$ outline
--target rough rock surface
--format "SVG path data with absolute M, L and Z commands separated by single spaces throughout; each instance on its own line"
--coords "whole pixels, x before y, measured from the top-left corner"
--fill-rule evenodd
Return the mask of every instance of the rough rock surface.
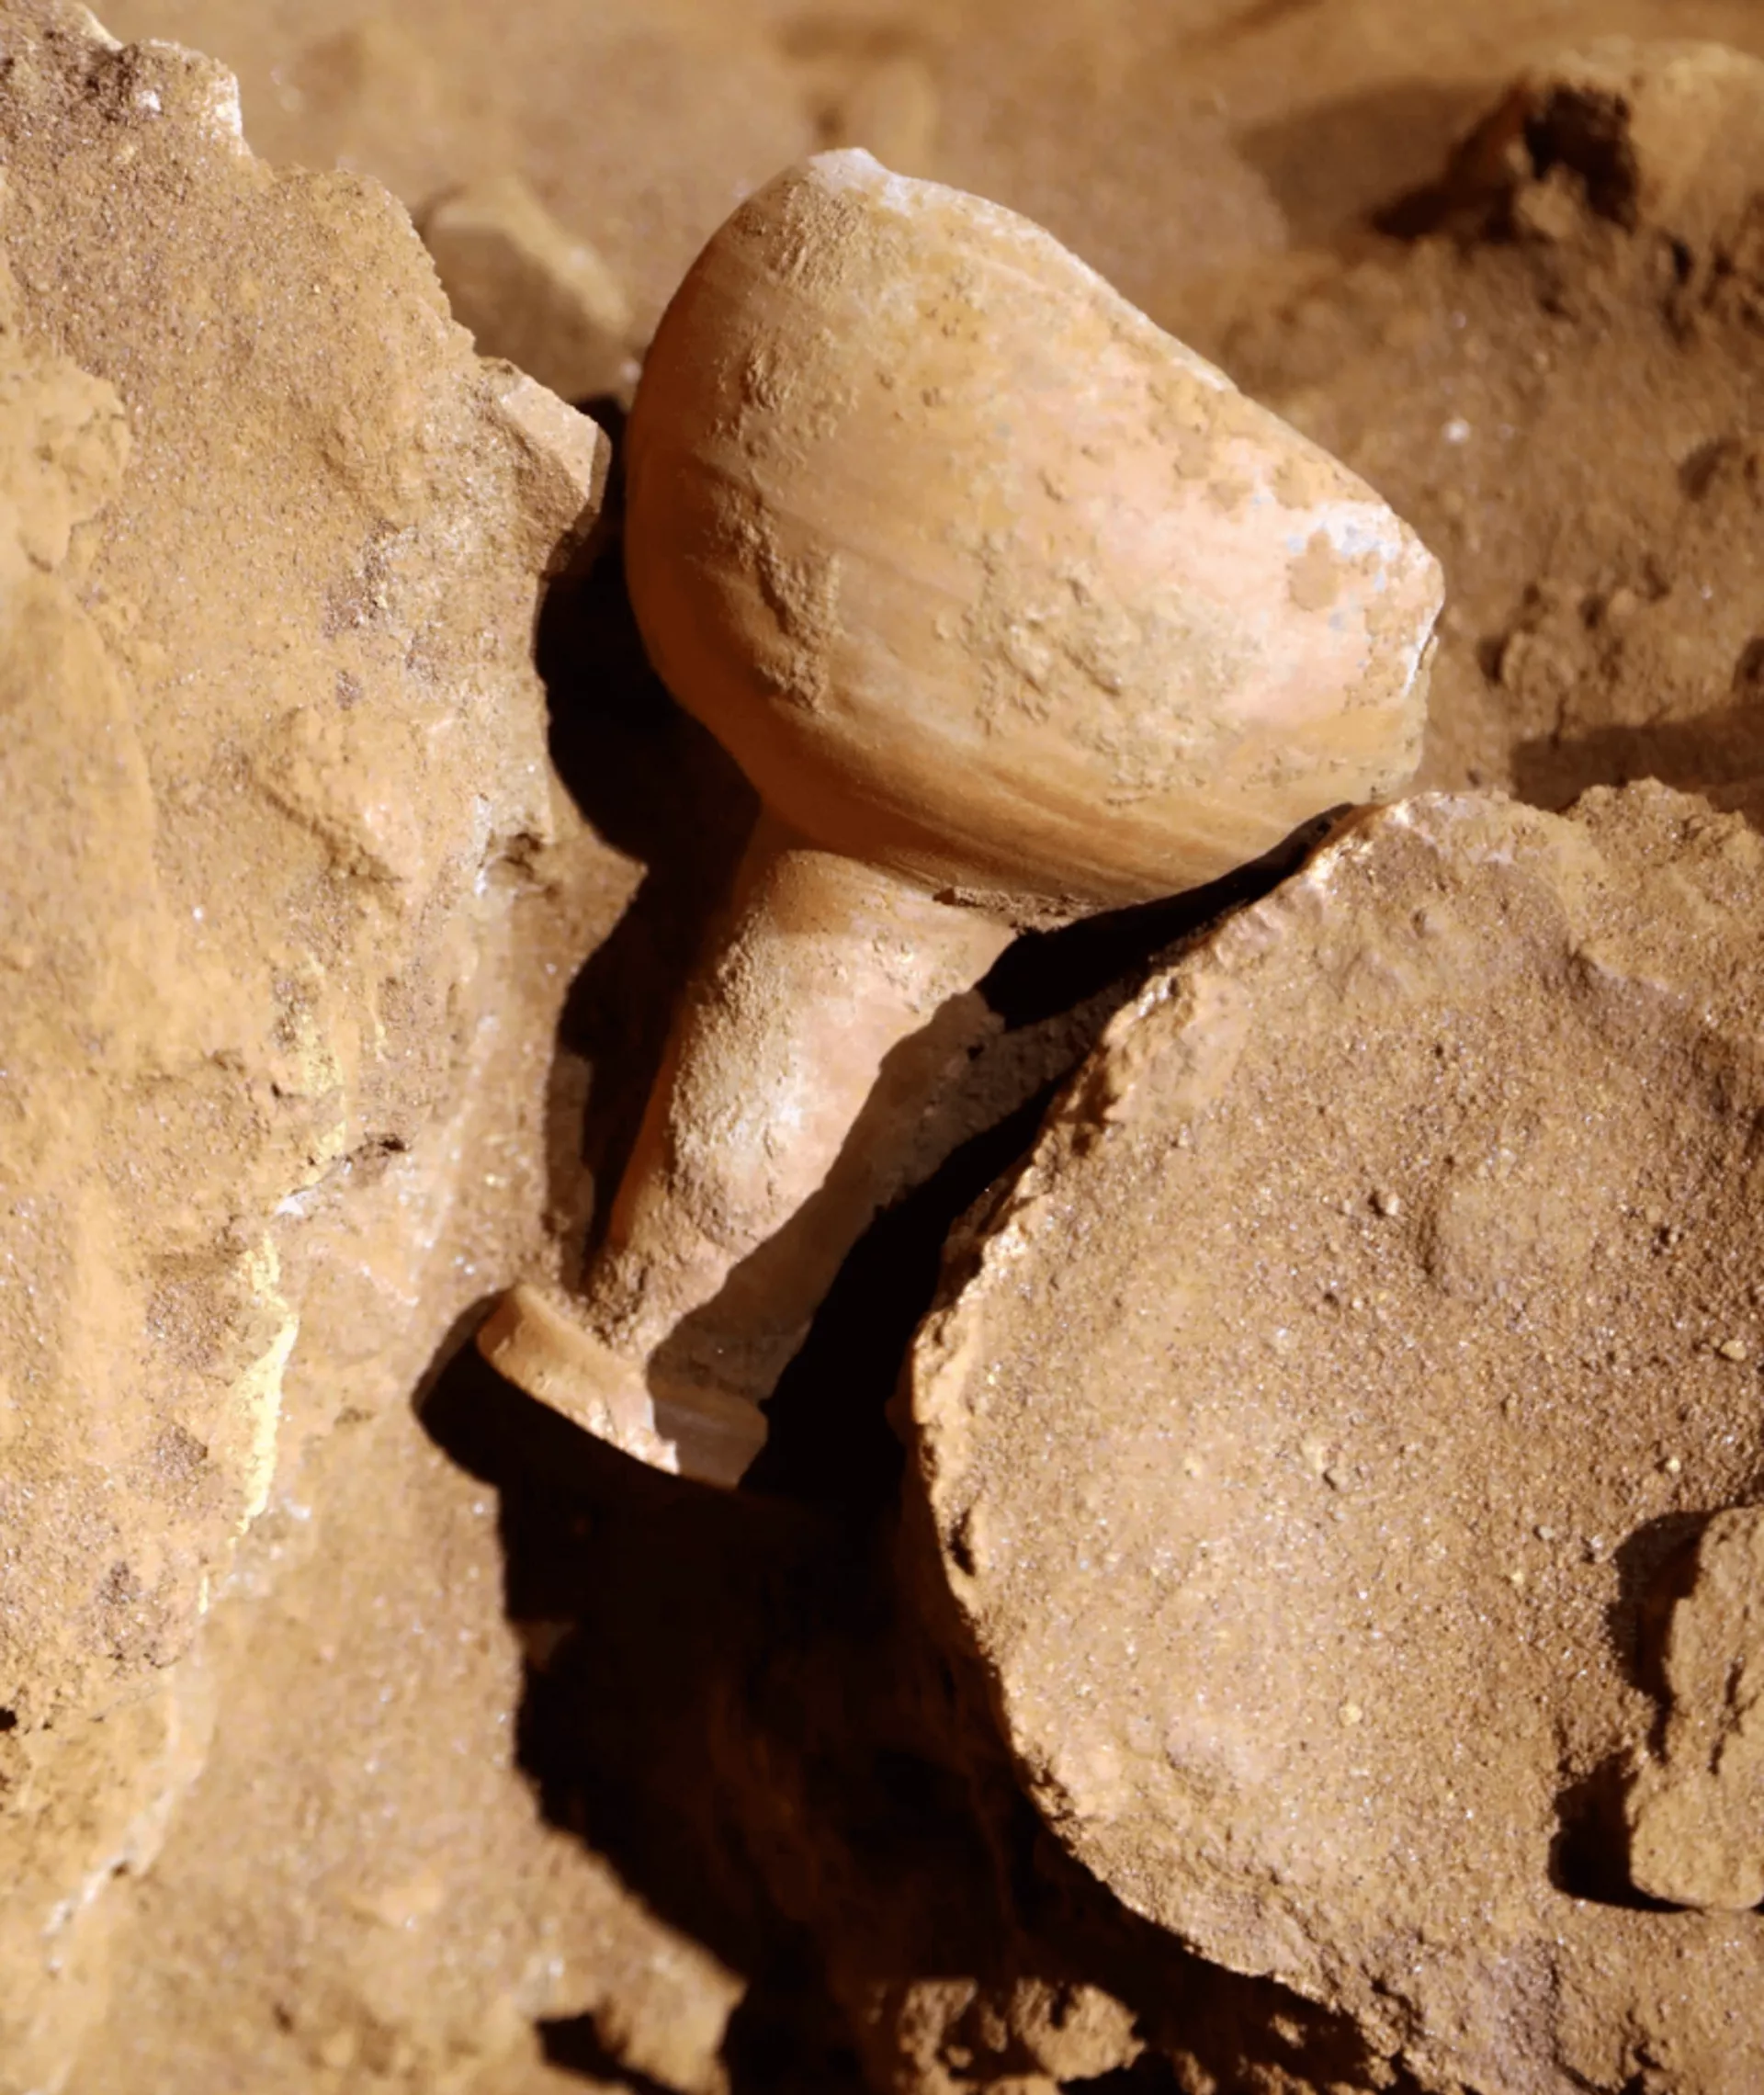
M 542 1206 L 550 1036 L 571 962 L 623 906 L 632 869 L 589 833 L 551 779 L 530 634 L 541 591 L 594 517 L 605 466 L 598 433 L 526 378 L 473 357 L 403 212 L 356 176 L 272 172 L 243 146 L 230 77 L 175 48 L 118 46 L 77 9 L 14 5 L 0 24 L 5 283 L 0 337 L 0 770 L 9 821 L 0 845 L 0 2087 L 61 2086 L 141 1915 L 130 1886 L 162 1850 L 216 1742 L 215 1661 L 188 1656 L 267 1516 L 296 1518 L 308 1445 L 404 1402 L 453 1323 L 529 1252 Z
M 1764 1966 L 1764 1916 L 1643 1910 L 1629 1897 L 1621 1793 L 1659 1716 L 1640 1603 L 1654 1569 L 1716 1510 L 1752 1496 L 1761 1455 L 1755 1123 L 1764 844 L 1740 820 L 1657 787 L 1593 792 L 1571 821 L 1476 797 L 1424 798 L 1357 819 L 1294 880 L 1226 924 L 1122 1012 L 966 1252 L 966 1282 L 916 1342 L 911 1407 L 950 1591 L 991 1682 L 1023 1779 L 1059 1840 L 1131 1908 L 1233 1970 L 1271 1976 L 1355 2017 L 1373 2046 L 1429 2088 L 1539 2091 L 1657 2086 L 1737 2094 L 1764 2074 L 1764 2034 L 1747 2011 Z M 1708 1537 L 1667 1659 L 1679 1758 L 1755 1632 L 1699 1594 L 1730 1591 L 1737 1534 Z M 1747 1748 L 1755 1721 L 1744 1684 L 1724 1721 Z

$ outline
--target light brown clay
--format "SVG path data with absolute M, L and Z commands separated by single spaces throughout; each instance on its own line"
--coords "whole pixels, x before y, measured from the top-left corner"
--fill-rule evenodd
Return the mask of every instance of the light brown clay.
M 582 1304 L 519 1294 L 486 1327 L 485 1350 L 503 1372 L 638 1455 L 732 1481 L 764 1433 L 758 1405 L 796 1348 L 837 1263 L 885 1192 L 941 1072 L 983 1017 L 968 990 L 1014 931 L 1195 887 L 1260 855 L 1320 810 L 1387 793 L 1413 769 L 1423 714 L 1423 654 L 1442 594 L 1438 566 L 1412 533 L 1357 480 L 1159 330 L 1039 228 L 985 200 L 895 176 L 856 150 L 805 162 L 749 200 L 711 241 L 667 311 L 631 419 L 627 557 L 633 604 L 651 655 L 670 687 L 741 762 L 766 807 L 716 956 L 693 989 Z
M 1372 2051 L 1402 2060 L 1404 2087 L 1539 2095 L 1634 2089 L 1635 2055 L 1670 2060 L 1672 2089 L 1744 2095 L 1764 2084 L 1757 2017 L 1733 2015 L 1764 1978 L 1764 1921 L 1729 1910 L 1759 1897 L 1758 1678 L 1764 1554 L 1756 1508 L 1712 1523 L 1668 1644 L 1668 1752 L 1623 1808 L 1627 1773 L 1657 1730 L 1649 1595 L 1707 1511 L 1754 1497 L 1760 1459 L 1758 1159 L 1764 844 L 1737 819 L 1651 784 L 1589 795 L 1569 820 L 1483 796 L 1426 797 L 1354 817 L 1303 871 L 1150 981 L 1057 1104 L 1026 1168 L 949 1254 L 953 1288 L 917 1338 L 909 1383 L 921 1484 L 967 1649 L 978 1657 L 1019 1775 L 1057 1838 L 1125 1903 L 1216 1964 L 1279 1981 L 1357 2021 Z M 1705 1911 L 1666 1913 L 1634 1899 L 1629 1881 Z

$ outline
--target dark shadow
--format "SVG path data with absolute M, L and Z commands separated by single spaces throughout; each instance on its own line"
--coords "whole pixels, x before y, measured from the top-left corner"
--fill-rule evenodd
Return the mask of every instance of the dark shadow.
M 1735 788 L 1731 800 L 1756 827 L 1764 826 L 1764 793 L 1742 789 L 1764 777 L 1764 704 L 1749 697 L 1686 720 L 1636 726 L 1612 725 L 1575 735 L 1539 737 L 1518 744 L 1513 754 L 1514 794 L 1521 799 L 1544 808 L 1561 808 L 1595 785 L 1621 785 L 1649 777 L 1687 791 L 1713 792 L 1719 804 L 1725 787 Z M 1750 667 L 1750 651 L 1742 657 L 1742 667 Z
M 1056 1843 L 1021 1792 L 977 1672 L 952 1659 L 913 1596 L 922 1573 L 899 1544 L 894 1503 L 810 1508 L 775 1497 L 719 1492 L 657 1474 L 594 1442 L 464 1353 L 441 1374 L 423 1416 L 429 1433 L 458 1463 L 499 1492 L 508 1613 L 533 1654 L 518 1721 L 517 1753 L 546 1817 L 602 1856 L 652 1910 L 749 1978 L 748 1997 L 728 2031 L 724 2057 L 738 2095 L 855 2095 L 864 2079 L 842 2002 L 905 1994 L 915 1979 L 965 1974 L 1006 1997 L 1013 1976 L 1081 1976 L 1112 1990 L 1139 2016 L 1146 2037 L 1206 2063 L 1225 2085 L 1249 2085 L 1263 2065 L 1304 2071 L 1318 2084 L 1366 2085 L 1367 2054 L 1355 2031 L 1269 1982 L 1244 1979 L 1202 1962 L 1120 1904 Z M 591 2019 L 549 2025 L 548 2056 L 588 2075 L 607 2074 L 607 2052 Z M 1125 2088 L 1167 2087 L 1147 2067 Z
M 616 516 L 622 514 L 624 484 L 624 445 L 629 413 L 621 401 L 611 395 L 595 395 L 571 402 L 579 412 L 594 421 L 606 435 L 613 447 L 613 452 L 604 505 L 607 513 Z
M 721 1673 L 720 1656 L 752 1633 L 775 1604 L 771 1585 L 808 1546 L 800 1518 L 775 1505 L 675 1479 L 621 1455 L 503 1380 L 474 1353 L 463 1353 L 441 1376 L 422 1415 L 425 1430 L 458 1464 L 498 1491 L 507 1616 L 517 1625 L 547 1625 L 535 1645 L 545 1664 L 530 1668 L 517 1728 L 519 1761 L 535 1783 L 547 1818 L 575 1832 L 612 1863 L 660 1914 L 740 1970 L 752 1971 L 773 1936 L 740 1873 L 710 1865 L 726 1852 L 716 1832 L 711 1727 L 705 1702 Z
M 624 2063 L 602 2043 L 594 2015 L 540 2020 L 537 2025 L 542 2055 L 548 2064 L 596 2080 L 615 2082 L 632 2095 L 678 2095 L 676 2090 Z
M 1185 2066 L 1173 2083 L 1227 2089 L 1378 2087 L 1391 2095 L 1421 2095 L 1420 2084 L 1398 2064 L 1374 2055 L 1350 2018 L 1332 2014 L 1271 1979 L 1242 1976 L 1192 1953 L 1150 1921 L 1130 1912 L 1055 1841 L 1014 1785 L 1008 1792 L 1013 1856 L 1008 1865 L 1022 1923 L 1049 1957 L 1039 1968 L 1048 1976 L 1059 1968 L 1083 1973 L 1136 2012 L 1138 2037 Z M 1116 2086 L 1159 2095 L 1173 2084 L 1156 2051 L 1124 2071 L 1126 2078 L 1066 2083 L 1067 2087 Z
M 1439 167 L 1444 142 L 1457 137 L 1489 97 L 1487 87 L 1445 85 L 1419 79 L 1396 83 L 1315 106 L 1236 134 L 1234 142 L 1243 157 L 1262 176 L 1288 220 L 1295 244 L 1325 245 L 1352 228 L 1383 222 L 1380 206 L 1429 182 Z
M 1703 501 L 1729 471 L 1736 471 L 1756 488 L 1758 472 L 1758 455 L 1738 435 L 1729 432 L 1697 446 L 1679 463 L 1678 478 L 1682 493 L 1692 502 Z M 1743 661 L 1736 680 L 1748 674 Z M 1750 682 L 1757 683 L 1756 670 L 1749 673 Z
M 1569 1897 L 1635 1911 L 1659 1912 L 1669 1909 L 1634 1888 L 1628 1874 L 1628 1839 L 1623 1808 L 1632 1772 L 1629 1754 L 1615 1754 L 1563 1791 L 1557 1800 L 1557 1831 L 1549 1850 L 1548 1874 L 1552 1886 Z
M 768 1439 L 743 1481 L 744 1489 L 876 1510 L 892 1498 L 904 1455 L 884 1415 L 914 1331 L 935 1295 L 945 1238 L 951 1226 L 1032 1144 L 1050 1094 L 1044 1090 L 1004 1120 L 960 1147 L 924 1184 L 876 1217 L 844 1263 L 810 1327 L 808 1337 L 767 1402 Z
M 1632 230 L 1640 212 L 1641 172 L 1630 129 L 1630 109 L 1621 96 L 1565 84 L 1546 87 L 1526 108 L 1524 138 L 1533 174 L 1541 179 L 1559 166 L 1578 176 L 1594 213 Z
M 1706 1513 L 1683 1512 L 1661 1515 L 1642 1524 L 1613 1553 L 1619 1591 L 1606 1610 L 1606 1628 L 1624 1680 L 1657 1700 L 1659 1708 L 1646 1749 L 1657 1754 L 1663 1748 L 1668 1696 L 1663 1653 L 1674 1607 L 1690 1590 L 1694 1571 L 1695 1543 L 1709 1521 Z M 1663 1904 L 1636 1890 L 1630 1881 L 1624 1804 L 1634 1769 L 1634 1753 L 1626 1749 L 1613 1753 L 1563 1791 L 1557 1804 L 1558 1830 L 1550 1850 L 1549 1879 L 1555 1888 L 1576 1897 L 1641 1911 L 1668 1911 Z
M 730 2095 L 867 2095 L 858 2058 L 836 2021 L 812 2006 L 814 1987 L 801 1974 L 785 1969 L 753 1981 L 730 2019 L 724 2051 Z M 537 2025 L 544 2058 L 552 2066 L 630 2090 L 633 2095 L 680 2095 L 676 2089 L 634 2068 L 605 2044 L 593 2015 L 541 2021 Z
M 1133 2065 L 1087 2078 L 1061 2082 L 1062 2095 L 1187 2095 L 1182 2082 L 1170 2060 L 1158 2053 L 1145 2052 Z
M 729 2030 L 726 2054 L 737 2089 L 857 2088 L 845 2023 L 822 1975 L 821 1941 L 863 1940 L 885 1968 L 964 1969 L 995 1958 L 1002 1933 L 983 1844 L 959 1772 L 924 1750 L 899 1674 L 904 1657 L 875 1523 L 679 1482 L 616 1455 L 514 1389 L 469 1353 L 442 1374 L 423 1417 L 427 1431 L 457 1462 L 499 1491 L 508 1613 L 544 1663 L 529 1666 L 517 1729 L 518 1755 L 547 1817 L 604 1857 L 654 1911 L 751 1979 L 748 2001 Z M 556 2038 L 585 2060 L 594 2028 L 578 2024 Z
M 1625 230 L 1634 230 L 1640 213 L 1640 171 L 1630 130 L 1630 111 L 1622 99 L 1577 85 L 1543 80 L 1514 85 L 1489 108 L 1483 95 L 1476 98 L 1487 112 L 1459 139 L 1438 176 L 1419 180 L 1375 215 L 1378 230 L 1407 240 L 1447 232 L 1466 238 L 1510 239 L 1515 231 L 1511 203 L 1520 187 L 1562 168 L 1576 178 L 1592 213 Z
M 1660 1703 L 1662 1725 L 1668 1692 L 1664 1671 L 1664 1648 L 1673 1609 L 1690 1590 L 1694 1569 L 1694 1546 L 1708 1523 L 1710 1514 L 1675 1512 L 1645 1522 L 1617 1547 L 1611 1559 L 1618 1572 L 1618 1593 L 1606 1611 L 1606 1629 L 1626 1681 Z
M 1396 239 L 1416 240 L 1448 232 L 1469 237 L 1499 233 L 1509 229 L 1510 199 L 1518 181 L 1534 172 L 1526 144 L 1526 127 L 1532 112 L 1530 93 L 1522 86 L 1512 88 L 1458 137 L 1441 167 L 1430 167 L 1411 187 L 1399 192 L 1373 217 L 1375 229 Z
M 1133 907 L 1104 912 L 1052 931 L 1024 934 L 1009 946 L 978 986 L 1009 1029 L 1024 1025 L 1076 1007 L 1114 985 L 1120 985 L 1120 1002 L 1135 993 L 1152 966 L 1165 964 L 1181 945 L 1271 892 L 1315 851 L 1347 810 L 1337 807 L 1303 824 L 1261 857 L 1201 888 Z
M 661 1057 L 674 997 L 733 871 L 757 808 L 752 788 L 712 737 L 675 705 L 648 663 L 625 587 L 617 504 L 623 457 L 616 446 L 607 497 L 608 534 L 586 572 L 564 574 L 548 590 L 539 617 L 536 649 L 550 709 L 549 751 L 559 776 L 595 832 L 649 869 L 621 921 L 582 967 L 564 1002 L 547 1115 L 549 1207 L 581 1229 L 586 1223 L 584 1184 L 617 1183 Z M 622 419 L 609 411 L 606 423 L 622 434 Z
M 698 1487 L 657 1474 L 594 1442 L 462 1353 L 439 1377 L 423 1420 L 438 1444 L 499 1494 L 508 1613 L 534 1651 L 518 1722 L 518 1755 L 546 1817 L 605 1858 L 652 1910 L 750 1978 L 748 1997 L 729 2029 L 724 2055 L 737 2095 L 854 2095 L 863 2085 L 854 2035 L 841 2011 L 854 1985 L 902 1999 L 915 1978 L 967 1974 L 1006 1996 L 1013 1976 L 1080 1976 L 1111 1989 L 1139 2015 L 1144 2034 L 1238 2085 L 1276 2065 L 1326 2084 L 1366 2085 L 1367 2052 L 1354 2030 L 1270 1982 L 1242 1978 L 1205 1963 L 1130 1912 L 1055 1842 L 1021 1791 L 977 1673 L 955 1665 L 913 1602 L 911 1558 L 899 1554 L 893 1505 L 821 1510 Z M 591 2018 L 549 2025 L 547 2056 L 588 2075 L 605 2075 L 609 2057 Z M 1149 2065 L 1119 2085 L 1156 2095 L 1171 2083 Z
M 766 1307 L 801 1289 L 803 1273 L 827 1267 L 826 1287 L 802 1348 L 783 1373 L 767 1405 L 769 1441 L 748 1475 L 749 1488 L 809 1498 L 873 1502 L 892 1489 L 899 1455 L 882 1416 L 913 1329 L 933 1299 L 944 1243 L 955 1220 L 1027 1150 L 1050 1100 L 1116 1010 L 1187 941 L 1270 891 L 1312 852 L 1339 818 L 1339 810 L 1306 823 L 1261 858 L 1203 889 L 1017 939 L 978 987 L 1010 1032 L 1069 1014 L 1060 1068 L 1033 1095 L 933 1166 L 931 1179 L 879 1214 L 842 1258 L 842 1218 L 868 1206 L 862 1191 L 878 1172 L 878 1159 L 918 1135 L 944 1055 L 930 1053 L 939 1021 L 892 1051 L 820 1188 L 783 1228 L 735 1266 L 714 1299 L 683 1319 L 654 1351 L 649 1373 L 658 1402 L 673 1388 L 719 1379 L 719 1364 L 737 1358 L 741 1333 L 767 1329 Z M 989 1050 L 983 1045 L 968 1052 L 975 1064 Z
M 783 1965 L 752 1982 L 729 2022 L 723 2053 L 732 2095 L 867 2095 L 870 2088 L 843 2018 L 828 1997 L 820 1972 Z

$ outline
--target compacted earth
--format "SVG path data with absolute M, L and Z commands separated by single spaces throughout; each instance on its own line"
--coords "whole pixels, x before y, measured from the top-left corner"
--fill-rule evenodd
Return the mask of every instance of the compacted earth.
M 1764 1012 L 1764 17 L 1748 0 L 0 0 L 0 2095 L 510 2095 L 1182 2091 L 1182 2095 L 1738 2095 L 1764 2085 L 1764 1251 L 1758 1219 Z M 1437 553 L 1446 576 L 1419 772 L 1408 798 L 1319 819 L 1211 889 L 1017 936 L 979 983 L 965 1059 L 769 1400 L 767 1444 L 732 1492 L 646 1468 L 496 1375 L 469 1341 L 513 1283 L 572 1284 L 635 1142 L 674 1004 L 756 819 L 752 789 L 647 666 L 621 563 L 626 421 L 658 321 L 699 248 L 743 197 L 805 154 L 843 144 L 1023 211 L 1376 491 Z

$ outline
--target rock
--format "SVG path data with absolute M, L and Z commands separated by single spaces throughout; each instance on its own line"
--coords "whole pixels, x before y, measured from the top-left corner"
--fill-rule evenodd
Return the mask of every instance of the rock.
M 898 1990 L 879 1990 L 869 2017 L 859 2018 L 878 2085 L 916 2090 L 918 2095 L 959 2095 L 978 2088 L 1011 2095 L 1057 2095 L 1061 2086 L 1129 2069 L 1146 2048 L 1136 2033 L 1133 2011 L 1095 1986 L 1027 1977 L 989 1988 L 971 1978 L 925 1979 Z
M 1628 1800 L 1631 1877 L 1639 1891 L 1676 1905 L 1741 1911 L 1764 1904 L 1764 1511 L 1747 1506 L 1717 1513 L 1697 1541 L 1688 1591 L 1676 1602 L 1666 1648 L 1664 1671 L 1671 1703 L 1663 1758 L 1645 1763 Z
M 338 1422 L 401 1405 L 458 1318 L 539 1251 L 544 1107 L 557 1008 L 575 959 L 624 906 L 634 871 L 592 835 L 554 784 L 530 634 L 545 578 L 578 549 L 598 510 L 605 447 L 592 427 L 510 369 L 475 359 L 399 206 L 357 176 L 271 171 L 243 148 L 232 78 L 174 46 L 122 47 L 80 9 L 34 2 L 9 11 L 0 130 L 7 179 L 0 225 L 0 774 L 9 820 L 0 844 L 0 2089 L 60 2085 L 108 1985 L 107 1942 L 204 1769 L 217 1706 L 194 1644 L 265 1515 L 296 1502 L 305 1456 Z
M 1628 231 L 1645 230 L 1687 246 L 1694 266 L 1709 271 L 1764 181 L 1764 158 L 1753 129 L 1764 71 L 1758 60 L 1719 43 L 1643 40 L 1613 35 L 1526 72 L 1453 154 L 1439 201 L 1452 213 L 1482 205 L 1544 242 L 1581 237 L 1585 212 Z
M 630 354 L 632 318 L 628 300 L 607 266 L 586 242 L 573 237 L 555 220 L 519 176 L 507 174 L 458 190 L 433 206 L 423 218 L 423 232 L 456 317 L 473 333 L 480 354 L 510 360 L 567 402 L 614 394 L 628 399 L 638 369 Z
M 1571 821 L 1474 797 L 1423 798 L 1352 819 L 1299 876 L 1215 932 L 1123 1011 L 1051 1116 L 1031 1161 L 953 1248 L 948 1297 L 916 1341 L 910 1388 L 920 1469 L 957 1617 L 986 1673 L 1023 1781 L 1059 1842 L 1133 1910 L 1231 1970 L 1271 1977 L 1356 2021 L 1371 2051 L 1428 2089 L 1615 2090 L 1633 2085 L 1638 2052 L 1699 2091 L 1756 2086 L 1764 2038 L 1730 2014 L 1764 1966 L 1758 1918 L 1637 1910 L 1626 1886 L 1621 1784 L 1656 1720 L 1633 1658 L 1649 1576 L 1702 1507 L 1743 1499 L 1764 1450 L 1755 1368 L 1759 1221 L 1750 1130 L 1763 1100 L 1750 1048 L 1764 999 L 1755 928 L 1764 893 L 1764 845 L 1740 821 L 1650 786 L 1589 795 Z M 1714 1638 L 1675 1631 L 1674 1689 L 1708 1703 L 1705 1677 L 1738 1633 L 1731 1613 Z

